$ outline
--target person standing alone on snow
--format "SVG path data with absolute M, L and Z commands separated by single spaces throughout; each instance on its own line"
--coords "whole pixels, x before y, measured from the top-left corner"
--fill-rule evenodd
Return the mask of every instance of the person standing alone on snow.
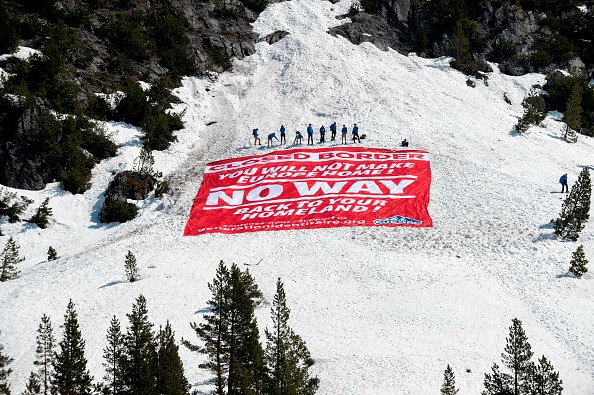
M 307 145 L 310 145 L 310 140 L 312 146 L 314 144 L 313 139 L 313 134 L 314 132 L 312 127 L 310 123 L 309 126 L 307 128 L 307 132 L 308 138 Z
M 281 125 L 280 130 L 280 142 L 281 144 L 285 143 L 286 145 L 286 130 L 284 126 L 285 125 Z
M 562 187 L 562 194 L 565 190 L 565 193 L 568 193 L 568 184 L 567 173 L 566 173 L 562 175 L 559 181 L 561 183 Z

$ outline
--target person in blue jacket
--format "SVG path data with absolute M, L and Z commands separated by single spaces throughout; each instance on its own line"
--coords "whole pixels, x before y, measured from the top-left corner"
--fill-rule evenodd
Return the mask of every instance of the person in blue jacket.
M 268 141 L 267 146 L 269 146 L 273 145 L 273 138 L 279 141 L 275 133 L 270 133 L 268 136 Z
M 296 143 L 302 144 L 303 135 L 298 131 L 296 131 L 296 136 L 293 144 L 298 144 Z
M 253 128 L 254 144 L 255 145 L 261 145 L 261 142 L 259 137 L 258 136 L 259 132 L 257 128 L 255 128 L 254 130 Z
M 330 125 L 331 137 L 331 141 L 335 141 L 336 136 L 337 128 L 336 122 L 335 122 Z
M 356 123 L 355 123 L 352 130 L 353 142 L 354 144 L 355 142 L 356 139 L 360 144 L 359 129 Z
M 342 143 L 347 144 L 347 135 L 348 131 L 346 125 L 343 125 L 342 129 L 341 130 L 342 139 Z
M 280 143 L 283 144 L 283 143 L 286 144 L 286 130 L 284 126 L 285 125 L 281 125 L 280 130 Z
M 567 173 L 566 173 L 562 175 L 559 181 L 560 182 L 562 186 L 562 190 L 561 193 L 566 192 L 564 193 L 568 193 L 568 182 Z
M 326 131 L 324 126 L 322 125 L 319 130 L 320 134 L 320 143 L 324 143 L 325 141 L 325 135 Z
M 312 127 L 310 123 L 307 128 L 307 132 L 308 138 L 307 145 L 310 145 L 310 141 L 312 146 L 313 144 L 313 134 L 314 132 Z

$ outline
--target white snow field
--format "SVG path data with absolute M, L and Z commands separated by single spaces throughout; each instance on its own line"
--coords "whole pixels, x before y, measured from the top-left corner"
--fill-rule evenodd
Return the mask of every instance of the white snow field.
M 588 273 L 580 280 L 567 275 L 572 252 L 583 243 L 587 258 L 594 262 L 594 219 L 587 224 L 577 243 L 557 240 L 549 223 L 561 211 L 560 175 L 567 172 L 572 185 L 582 168 L 594 166 L 594 140 L 581 136 L 576 144 L 566 144 L 561 138 L 564 125 L 553 115 L 521 137 L 511 130 L 522 112 L 521 102 L 533 84 L 545 82 L 542 74 L 511 77 L 500 74 L 495 65 L 486 85 L 478 80 L 475 89 L 466 85 L 467 77 L 449 67 L 449 58 L 429 59 L 381 51 L 369 44 L 353 45 L 345 39 L 327 34 L 329 28 L 350 21 L 336 17 L 347 13 L 351 1 L 293 0 L 270 5 L 253 25 L 261 36 L 283 29 L 291 34 L 273 45 L 258 43 L 256 54 L 234 64 L 234 72 L 209 79 L 187 78 L 175 93 L 182 101 L 173 111 L 185 111 L 186 128 L 177 133 L 178 141 L 167 151 L 155 153 L 156 169 L 163 172 L 172 186 L 171 196 L 139 202 L 139 216 L 129 223 L 108 225 L 97 222 L 104 190 L 117 170 L 131 169 L 140 149 L 140 130 L 125 124 L 108 124 L 121 148 L 118 157 L 103 161 L 94 169 L 91 189 L 82 195 L 65 194 L 55 182 L 42 191 L 16 191 L 35 200 L 28 215 L 48 196 L 54 213 L 50 226 L 44 231 L 29 223 L 3 224 L 0 248 L 12 235 L 25 257 L 19 278 L 0 284 L 0 343 L 14 360 L 10 380 L 14 394 L 22 392 L 34 362 L 36 330 L 44 313 L 51 317 L 57 340 L 69 298 L 76 304 L 90 370 L 97 381 L 103 377 L 102 356 L 108 325 L 113 314 L 127 327 L 127 315 L 139 294 L 146 296 L 150 319 L 157 327 L 170 321 L 178 339 L 197 340 L 189 322 L 200 321 L 210 295 L 207 287 L 220 260 L 249 268 L 270 303 L 279 276 L 284 282 L 294 330 L 304 338 L 316 362 L 311 372 L 320 378 L 319 394 L 437 394 L 447 363 L 453 367 L 461 395 L 481 393 L 484 375 L 501 358 L 512 317 L 520 318 L 536 357 L 546 355 L 560 373 L 566 394 L 594 394 L 594 274 Z M 206 163 L 218 159 L 269 152 L 270 148 L 251 146 L 251 129 L 258 127 L 264 136 L 284 124 L 291 144 L 295 130 L 304 131 L 307 124 L 328 126 L 333 120 L 350 128 L 355 121 L 367 136 L 362 145 L 395 149 L 405 136 L 413 149 L 426 149 L 432 154 L 431 228 L 340 228 L 183 237 L 183 230 Z M 180 351 L 192 388 L 208 394 L 211 373 L 196 367 L 204 358 L 181 347 Z M 142 279 L 134 283 L 125 282 L 124 257 L 129 250 L 136 255 Z M 269 302 L 256 310 L 261 334 L 271 324 Z M 55 247 L 61 259 L 47 263 L 48 246 Z M 504 102 L 504 92 L 513 104 Z

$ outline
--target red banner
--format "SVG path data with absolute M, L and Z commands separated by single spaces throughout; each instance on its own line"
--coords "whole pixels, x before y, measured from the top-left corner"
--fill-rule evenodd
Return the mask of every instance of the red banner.
M 210 163 L 205 168 L 203 182 L 194 201 L 184 235 L 198 235 L 208 233 L 236 233 L 271 230 L 281 230 L 351 226 L 398 226 L 431 227 L 432 221 L 427 210 L 430 192 L 431 175 L 429 155 L 428 151 L 378 149 L 359 147 L 333 147 L 335 148 L 297 149 L 274 151 L 264 155 L 228 159 Z

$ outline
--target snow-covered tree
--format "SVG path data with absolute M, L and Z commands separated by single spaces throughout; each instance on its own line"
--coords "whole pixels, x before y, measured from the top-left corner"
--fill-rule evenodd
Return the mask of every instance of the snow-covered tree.
M 54 367 L 54 375 L 52 381 L 54 387 L 58 394 L 63 395 L 90 395 L 92 392 L 92 378 L 87 368 L 87 360 L 84 355 L 85 342 L 80 331 L 74 303 L 70 299 L 67 309 L 63 326 L 63 337 L 59 344 L 59 352 L 55 354 Z
M 25 260 L 19 256 L 19 250 L 20 248 L 13 239 L 14 238 L 10 237 L 2 252 L 2 258 L 0 272 L 0 282 L 7 281 L 17 277 L 19 273 L 17 266 L 20 262 Z
M 270 377 L 270 393 L 274 395 L 309 395 L 316 393 L 319 383 L 319 379 L 310 377 L 309 369 L 314 363 L 304 341 L 293 330 L 288 324 L 290 316 L 290 310 L 286 304 L 286 297 L 283 284 L 280 277 L 277 281 L 277 289 L 271 310 L 273 326 L 271 330 L 265 329 L 267 341 L 265 359 Z
M 583 245 L 580 245 L 572 255 L 572 260 L 571 258 L 569 272 L 576 277 L 579 278 L 588 271 L 586 266 L 588 262 L 585 256 Z
M 441 395 L 455 395 L 460 391 L 456 387 L 455 379 L 455 375 L 452 368 L 448 364 L 444 372 L 444 380 L 440 391 Z

